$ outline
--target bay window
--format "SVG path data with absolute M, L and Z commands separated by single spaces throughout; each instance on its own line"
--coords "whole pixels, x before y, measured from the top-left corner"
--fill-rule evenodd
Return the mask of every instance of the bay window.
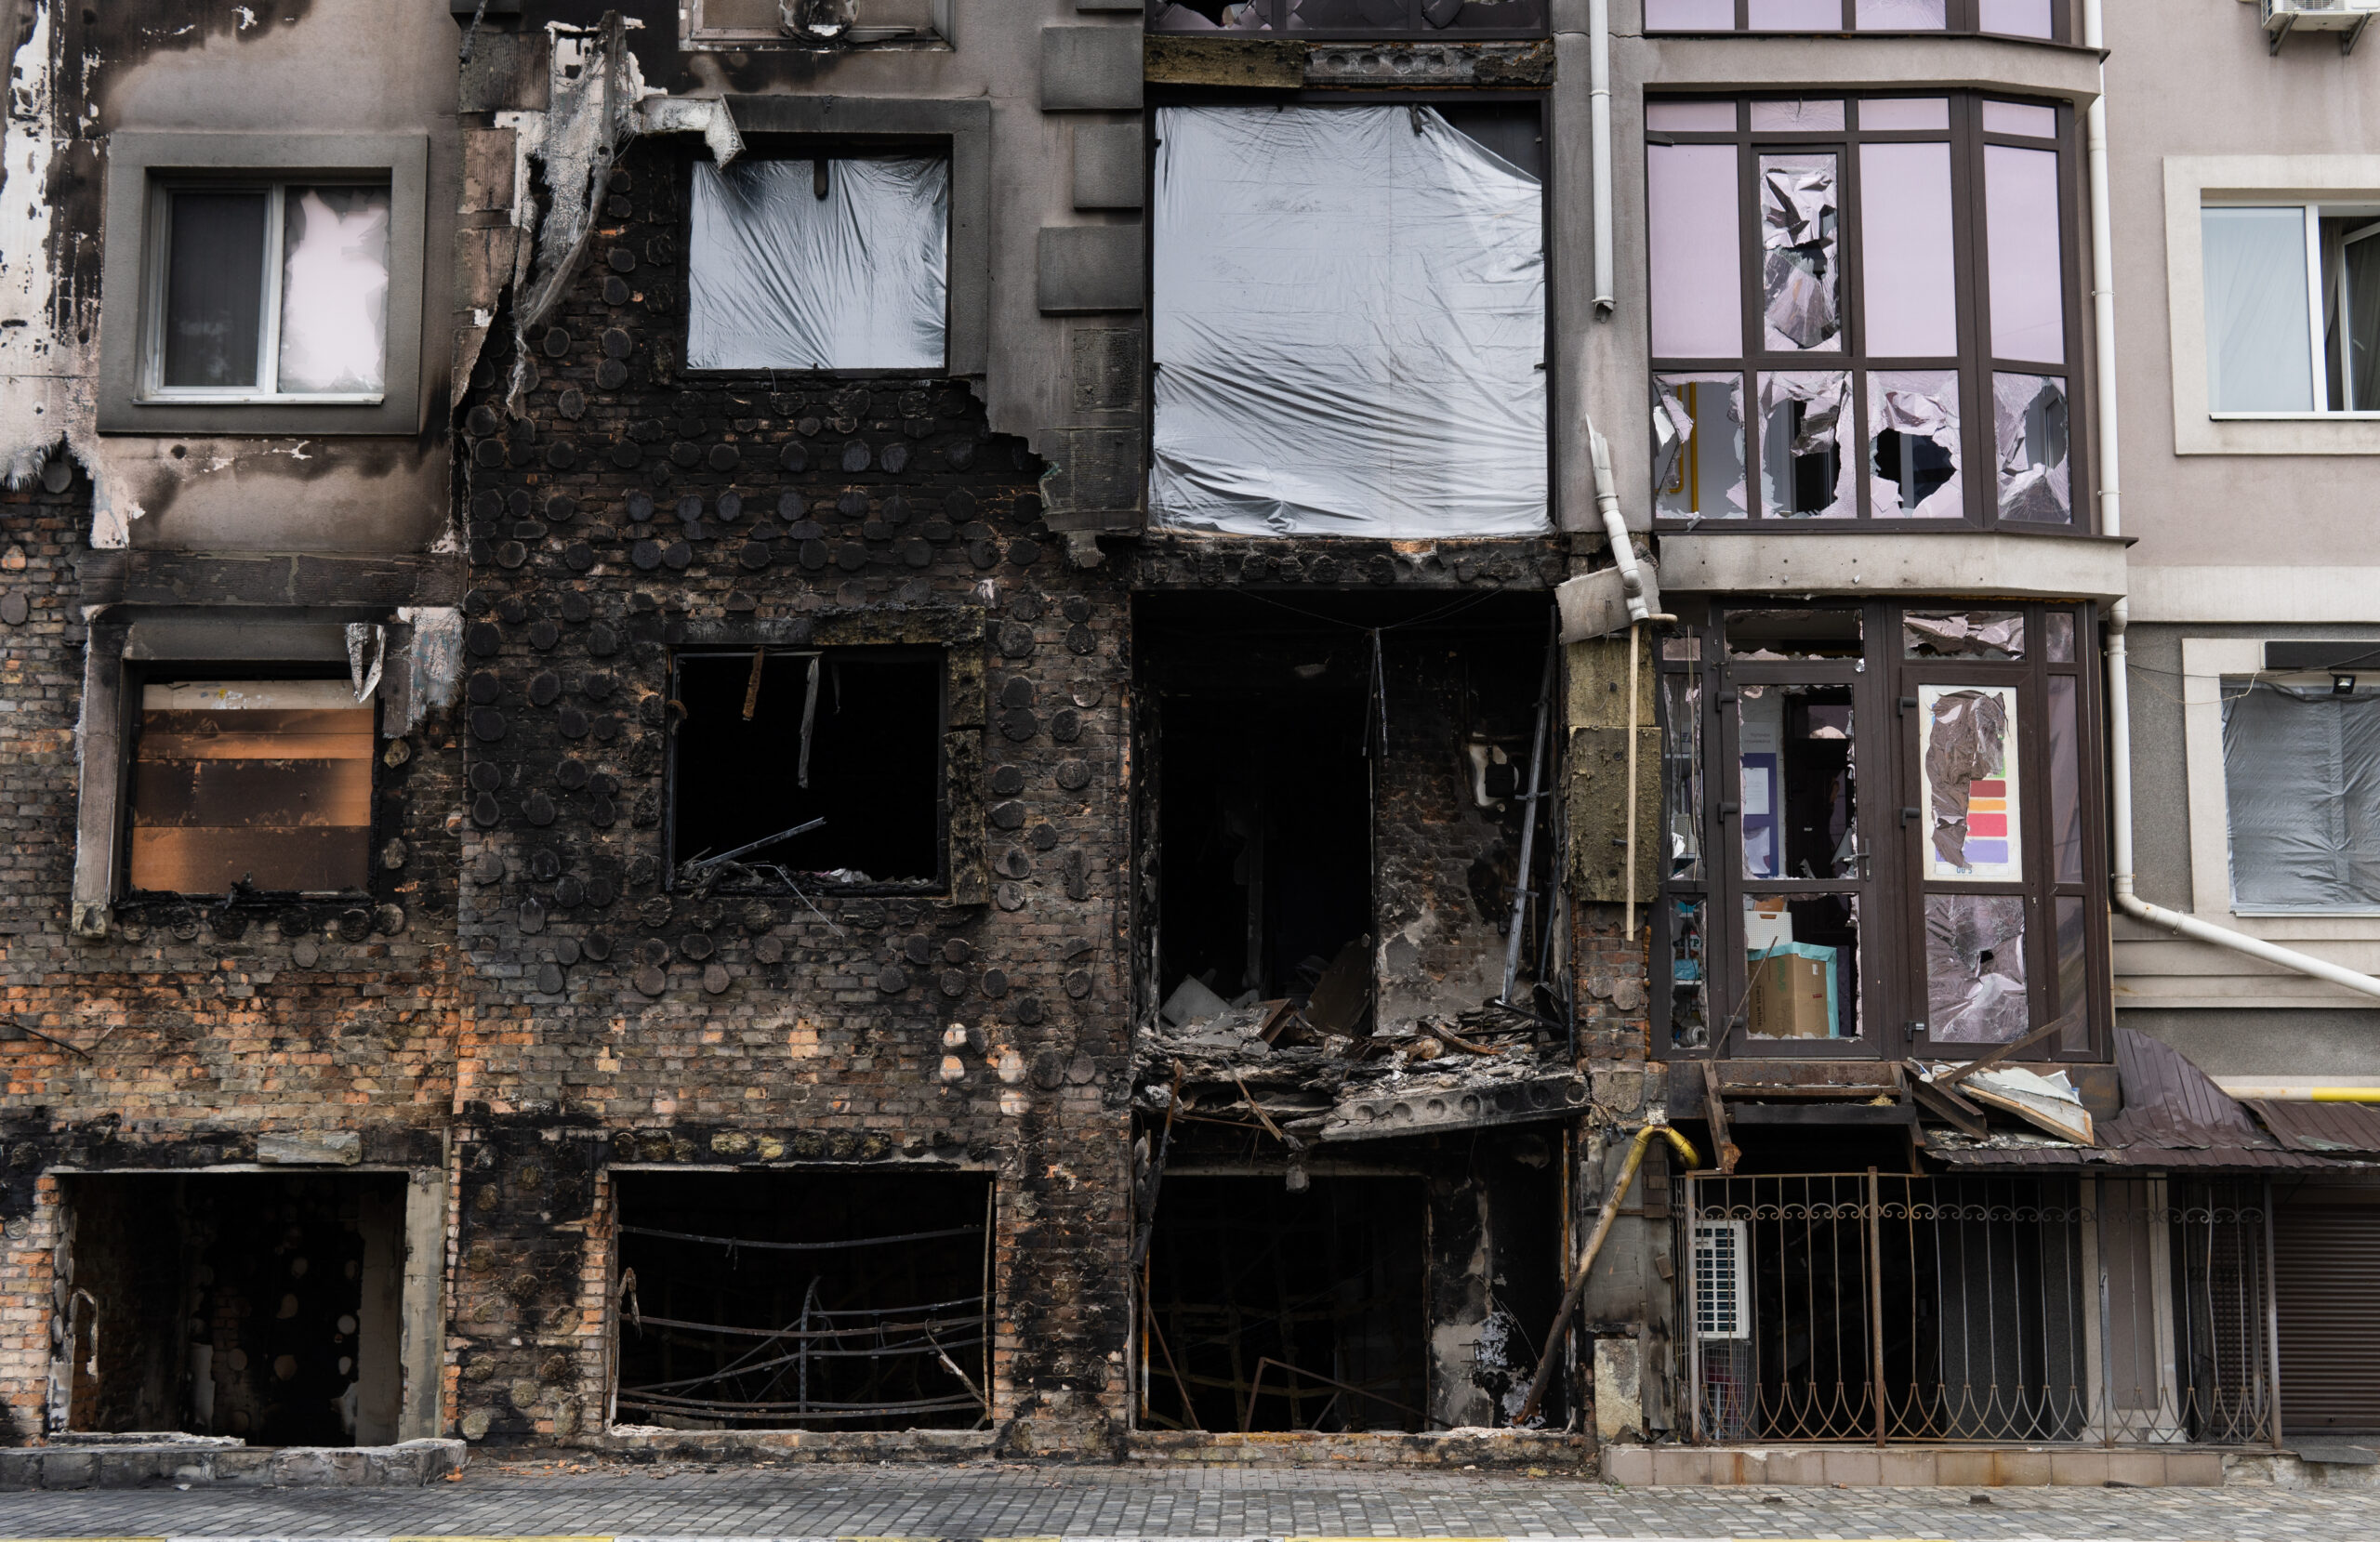
M 2069 41 L 2071 20 L 2068 0 L 1645 0 L 1645 26 L 1647 33 L 1781 32 L 1786 33 L 1952 33 Z

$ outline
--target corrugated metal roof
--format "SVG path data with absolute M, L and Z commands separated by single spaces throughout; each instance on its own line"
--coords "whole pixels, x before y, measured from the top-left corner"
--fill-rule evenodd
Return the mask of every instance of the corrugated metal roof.
M 2290 1151 L 2352 1155 L 2380 1153 L 2380 1107 L 2366 1104 L 2262 1100 L 2245 1103 L 2281 1146 Z

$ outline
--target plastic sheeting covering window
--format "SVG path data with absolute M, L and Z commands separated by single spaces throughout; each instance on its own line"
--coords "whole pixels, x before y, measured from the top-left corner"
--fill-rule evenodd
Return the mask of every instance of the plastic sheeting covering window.
M 949 165 L 943 158 L 831 160 L 822 199 L 813 161 L 743 160 L 723 171 L 707 162 L 695 164 L 692 200 L 687 365 L 694 369 L 940 369 L 945 364 Z
M 2002 519 L 2057 523 L 2071 523 L 2068 387 L 2063 378 L 2017 374 L 2000 374 L 1993 376 L 1999 515 Z
M 1661 518 L 1694 521 L 1709 518 L 1739 519 L 1749 514 L 1741 376 L 1731 373 L 1666 373 L 1654 376 L 1653 421 L 1656 512 Z
M 1835 154 L 1763 154 L 1758 162 L 1763 272 L 1763 309 L 1766 347 L 1777 351 L 1839 351 L 1842 347 L 1838 242 L 1838 163 Z
M 2030 1024 L 2024 947 L 2025 898 L 2018 895 L 1927 895 L 1925 903 L 1928 1035 L 1936 1043 L 2004 1043 L 2022 1036 Z
M 279 389 L 283 393 L 367 394 L 384 390 L 391 193 L 389 189 L 292 188 L 285 191 L 284 277 L 280 316 Z
M 1760 376 L 1762 512 L 1768 517 L 1850 518 L 1857 512 L 1849 463 L 1842 453 L 1842 439 L 1851 423 L 1850 377 L 1848 371 L 1764 373 Z
M 1344 108 L 1171 108 L 1159 112 L 1155 197 L 1153 358 L 1157 362 L 1150 512 L 1159 525 L 1229 534 L 1417 537 L 1536 534 L 1547 528 L 1544 265 L 1540 185 L 1422 106 Z
M 2343 696 L 2329 690 L 2225 679 L 2223 730 L 2233 908 L 2245 913 L 2380 911 L 2380 691 L 2361 686 Z
M 1959 518 L 1964 514 L 1957 374 L 1952 371 L 1878 371 L 1868 376 L 1871 518 Z

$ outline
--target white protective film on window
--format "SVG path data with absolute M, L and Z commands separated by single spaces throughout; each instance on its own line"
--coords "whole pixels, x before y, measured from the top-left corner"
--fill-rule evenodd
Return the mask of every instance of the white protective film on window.
M 376 394 L 384 389 L 390 263 L 390 193 L 388 189 L 294 187 L 284 190 L 284 276 L 280 315 L 279 390 L 284 394 Z
M 2202 210 L 2202 240 L 2210 407 L 2215 412 L 2308 412 L 2314 409 L 2305 212 L 2300 206 L 2252 208 L 2213 207 Z
M 2323 686 L 2306 688 L 2226 678 L 2222 683 L 2224 755 L 2233 907 L 2241 913 L 2380 911 L 2380 691 L 2360 687 L 2343 696 Z
M 692 198 L 687 366 L 695 369 L 941 369 L 945 360 L 949 163 L 940 158 L 830 160 L 822 199 L 813 161 L 743 160 L 723 172 L 707 162 L 696 162 Z
M 1160 525 L 1245 534 L 1335 534 L 1396 537 L 1534 534 L 1547 528 L 1544 265 L 1541 186 L 1425 107 L 1172 108 L 1158 112 L 1154 242 L 1155 432 L 1149 511 Z

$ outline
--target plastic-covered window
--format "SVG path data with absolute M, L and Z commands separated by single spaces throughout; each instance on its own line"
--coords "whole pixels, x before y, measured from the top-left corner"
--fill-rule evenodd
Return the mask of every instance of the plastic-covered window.
M 2224 682 L 2223 732 L 2233 907 L 2243 913 L 2380 911 L 2380 690 L 2360 684 L 2341 694 L 2333 688 L 2227 679 Z

